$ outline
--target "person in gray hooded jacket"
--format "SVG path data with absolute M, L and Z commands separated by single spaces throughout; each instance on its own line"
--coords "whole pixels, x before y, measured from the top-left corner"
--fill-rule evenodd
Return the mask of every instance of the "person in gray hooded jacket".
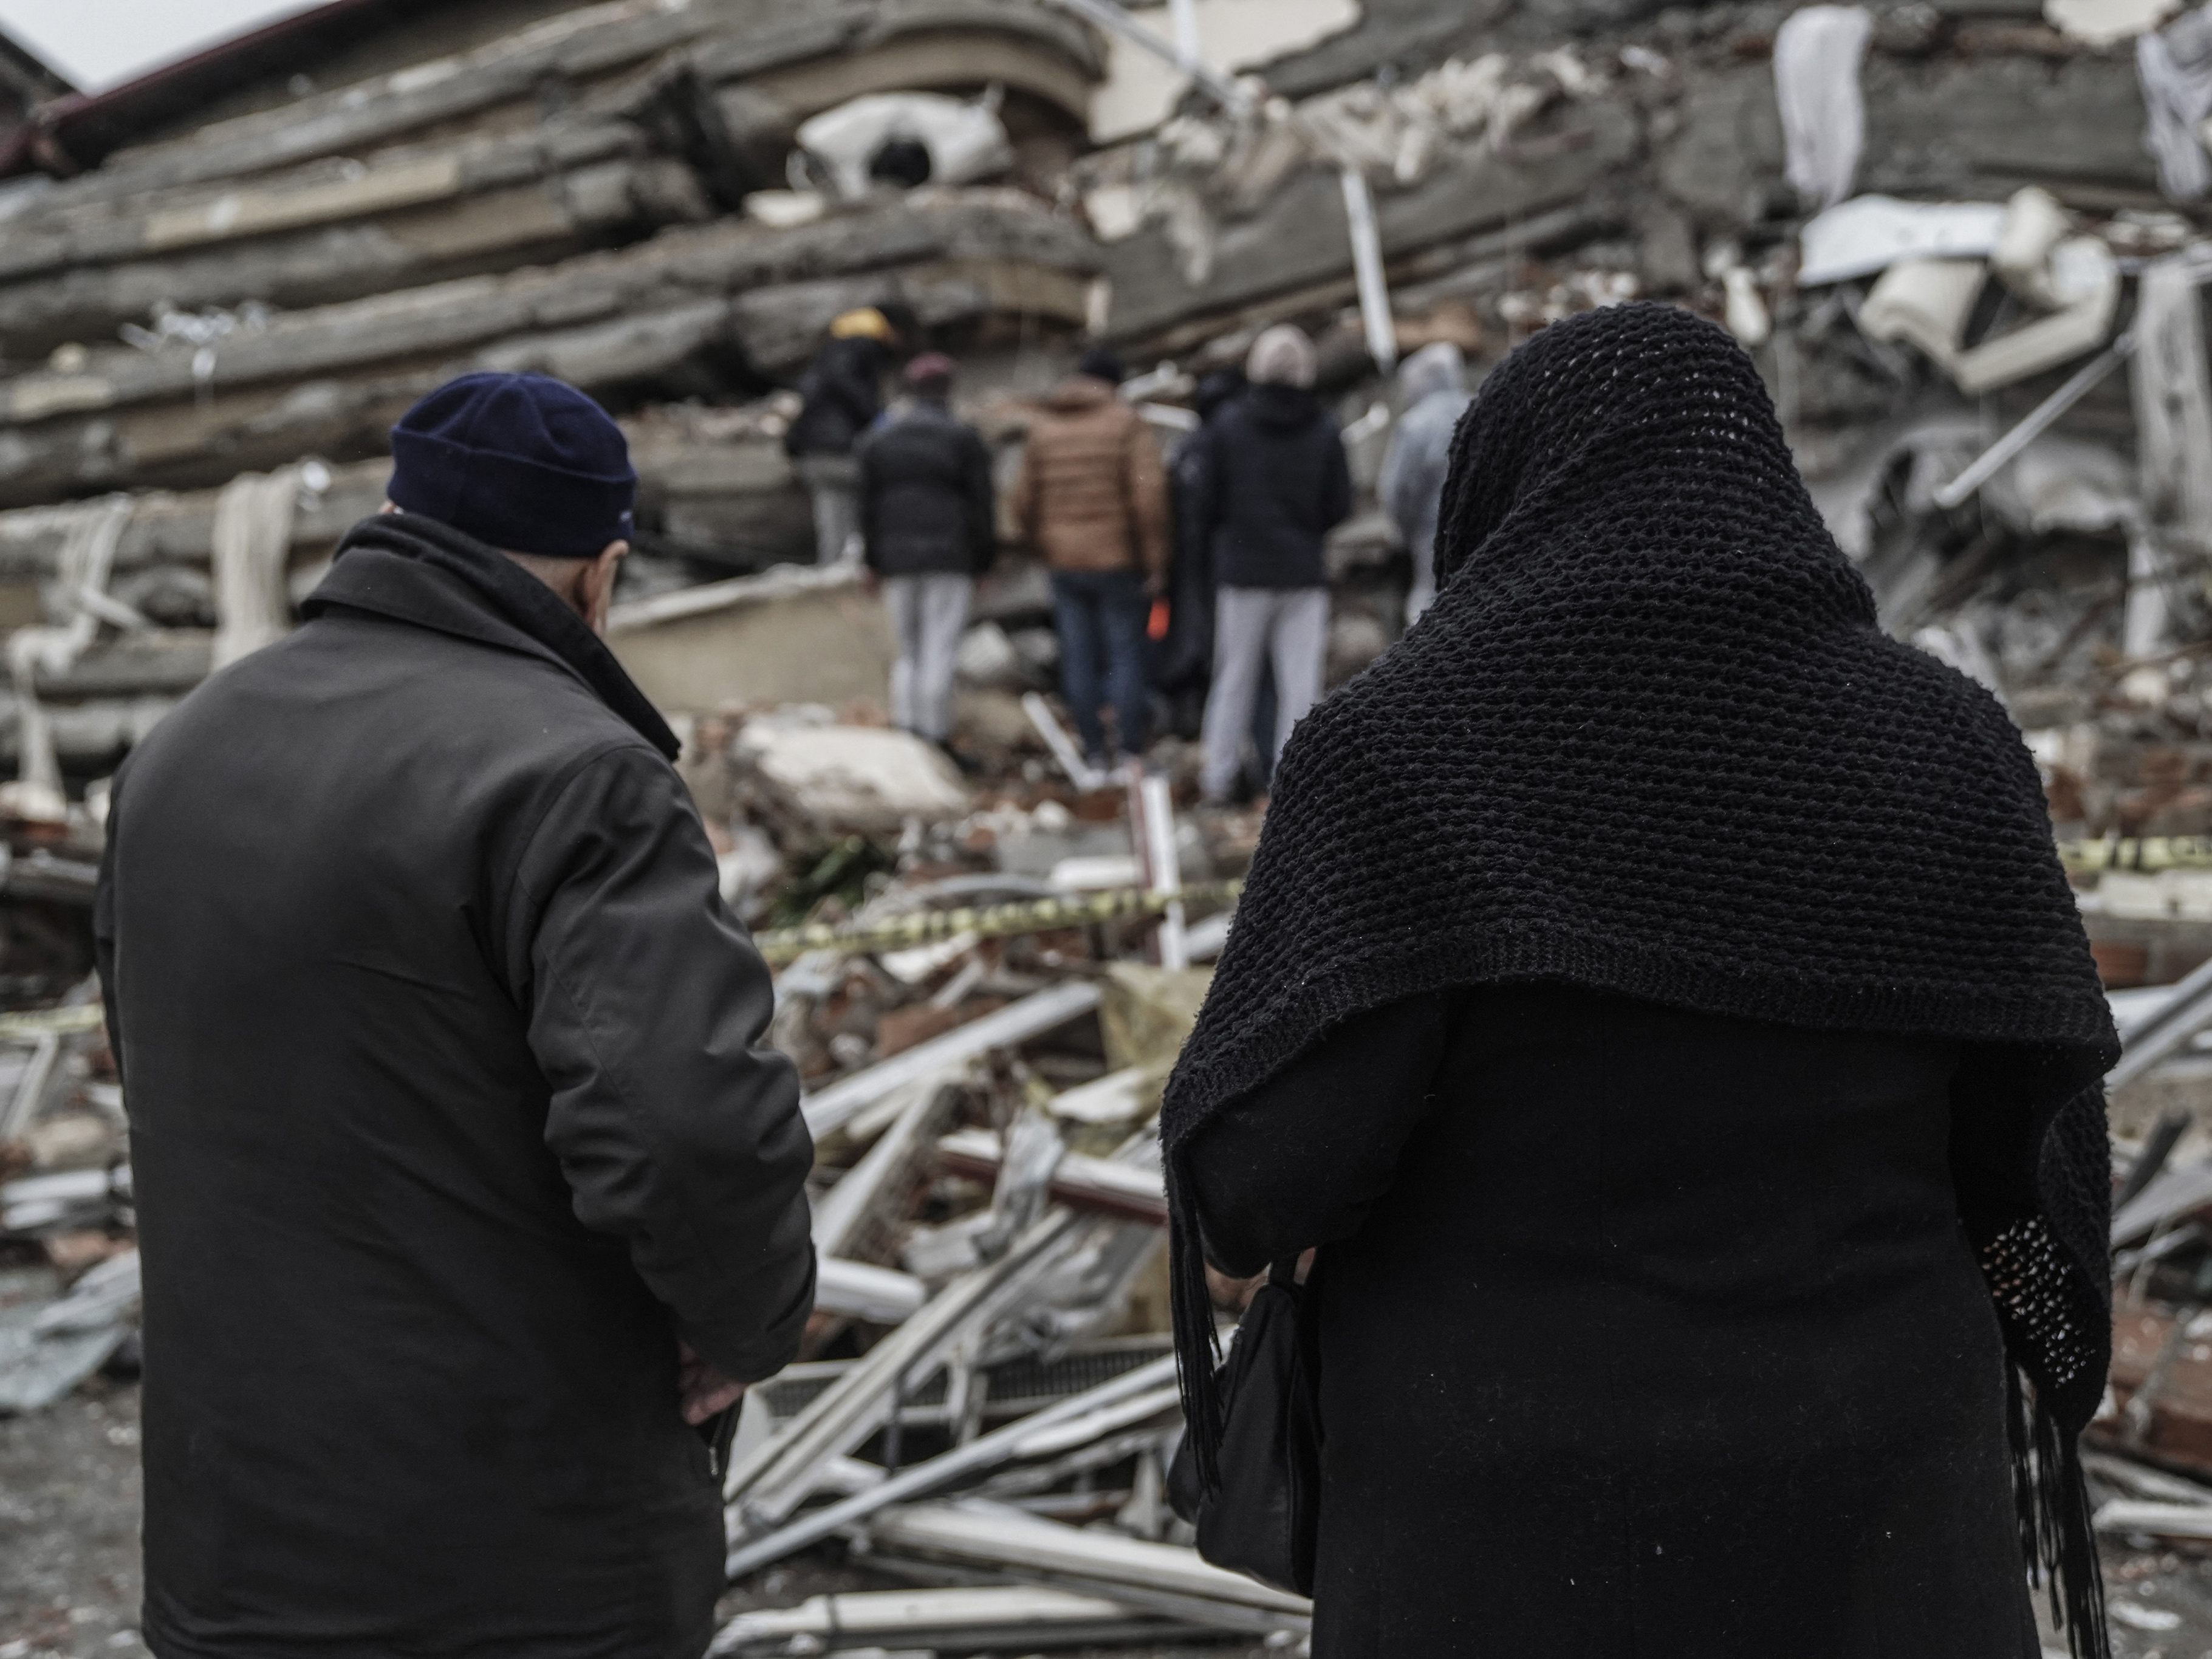
M 1413 583 L 1407 598 L 1406 620 L 1410 628 L 1435 598 L 1434 544 L 1437 531 L 1439 504 L 1455 430 L 1472 397 L 1465 385 L 1465 364 L 1459 347 L 1440 341 L 1420 349 L 1407 358 L 1398 371 L 1401 414 L 1382 471 L 1378 489 L 1382 503 L 1400 531 L 1413 559 Z

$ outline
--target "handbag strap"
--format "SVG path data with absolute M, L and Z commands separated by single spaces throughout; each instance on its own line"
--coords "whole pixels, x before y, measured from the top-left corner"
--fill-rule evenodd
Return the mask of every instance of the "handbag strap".
M 1275 1261 L 1271 1266 L 1269 1281 L 1272 1285 L 1294 1291 L 1297 1288 L 1297 1273 L 1300 1255 L 1295 1254 Z

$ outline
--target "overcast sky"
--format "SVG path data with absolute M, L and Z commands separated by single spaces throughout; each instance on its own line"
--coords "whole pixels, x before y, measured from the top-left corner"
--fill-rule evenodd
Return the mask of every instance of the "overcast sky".
M 132 78 L 145 70 L 272 19 L 307 9 L 313 0 L 0 0 L 0 21 L 12 35 L 83 89 L 95 91 Z

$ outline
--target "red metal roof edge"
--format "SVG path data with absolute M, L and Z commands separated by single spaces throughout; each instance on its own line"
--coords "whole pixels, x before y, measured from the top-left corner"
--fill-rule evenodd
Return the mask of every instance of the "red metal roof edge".
M 40 137 L 67 158 L 69 130 L 103 118 L 125 126 L 132 106 L 158 105 L 163 94 L 181 83 L 220 69 L 234 59 L 348 16 L 391 6 L 392 0 L 325 0 L 317 4 L 173 59 L 129 81 L 96 93 L 76 93 L 39 106 L 25 125 L 0 143 L 0 179 L 30 170 L 42 160 Z M 96 166 L 100 157 L 77 158 L 80 166 Z

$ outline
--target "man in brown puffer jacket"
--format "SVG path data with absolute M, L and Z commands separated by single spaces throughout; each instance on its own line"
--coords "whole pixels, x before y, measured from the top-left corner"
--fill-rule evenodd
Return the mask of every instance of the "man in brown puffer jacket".
M 1123 374 L 1119 357 L 1105 348 L 1094 348 L 1082 357 L 1076 374 L 1054 388 L 1030 432 L 1015 496 L 1015 512 L 1024 541 L 1044 556 L 1051 570 L 1062 655 L 1062 686 L 1090 761 L 1103 769 L 1109 753 L 1099 708 L 1110 699 L 1123 754 L 1140 757 L 1146 745 L 1149 702 L 1145 667 L 1149 601 L 1162 590 L 1169 544 L 1169 514 L 1164 473 L 1157 441 L 1139 414 L 1115 395 Z

